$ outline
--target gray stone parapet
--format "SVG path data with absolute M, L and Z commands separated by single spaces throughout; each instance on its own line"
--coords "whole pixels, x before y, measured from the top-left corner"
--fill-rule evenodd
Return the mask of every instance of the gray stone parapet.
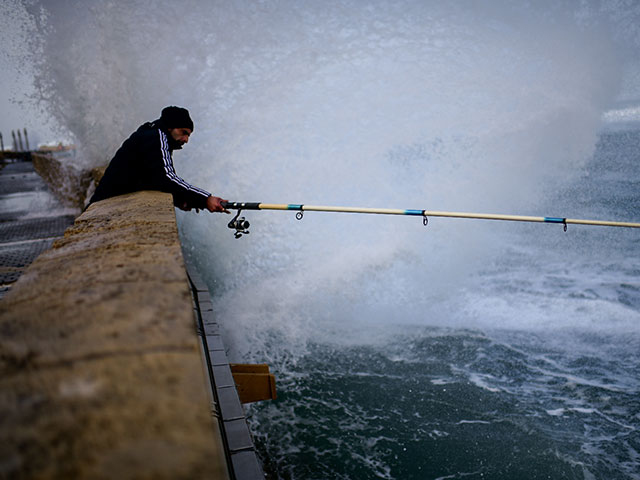
M 194 323 L 193 307 L 180 246 L 171 195 L 158 192 L 140 192 L 98 202 L 85 211 L 53 246 L 34 261 L 0 303 L 0 478 L 172 479 L 229 478 L 218 422 L 212 419 L 210 397 L 206 388 L 205 371 Z

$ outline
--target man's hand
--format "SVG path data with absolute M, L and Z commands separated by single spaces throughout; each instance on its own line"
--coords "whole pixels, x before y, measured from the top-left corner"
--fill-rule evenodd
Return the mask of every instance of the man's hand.
M 225 202 L 229 201 L 224 199 L 211 195 L 207 199 L 207 209 L 211 212 L 222 212 L 227 213 L 231 213 L 221 205 L 221 202 Z

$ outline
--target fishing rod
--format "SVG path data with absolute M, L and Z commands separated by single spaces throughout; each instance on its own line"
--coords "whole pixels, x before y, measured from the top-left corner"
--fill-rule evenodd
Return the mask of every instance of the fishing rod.
M 457 212 L 435 211 L 411 209 L 399 209 L 329 206 L 321 206 L 298 204 L 279 204 L 257 203 L 222 202 L 222 206 L 227 209 L 237 210 L 235 217 L 229 222 L 228 227 L 235 230 L 234 234 L 235 238 L 239 238 L 244 234 L 249 234 L 248 228 L 250 224 L 244 217 L 240 217 L 243 210 L 274 210 L 295 211 L 297 220 L 302 220 L 305 211 L 369 214 L 397 215 L 421 216 L 425 227 L 429 221 L 429 217 L 441 217 L 475 219 L 562 224 L 566 233 L 568 224 L 633 228 L 640 228 L 640 223 L 595 220 L 573 219 L 558 217 L 545 217 L 514 215 Z

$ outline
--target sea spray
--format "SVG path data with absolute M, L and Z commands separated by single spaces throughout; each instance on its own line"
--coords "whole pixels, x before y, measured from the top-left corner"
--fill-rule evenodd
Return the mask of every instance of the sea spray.
M 588 211 L 633 221 L 635 166 L 609 158 L 635 137 L 606 146 L 598 136 L 602 113 L 611 106 L 622 84 L 628 106 L 639 100 L 627 74 L 637 66 L 639 12 L 619 2 L 557 2 L 472 4 L 459 2 L 196 2 L 140 2 L 125 8 L 116 2 L 24 3 L 38 25 L 42 51 L 34 60 L 42 96 L 54 117 L 75 135 L 88 164 L 104 163 L 137 124 L 156 118 L 163 107 L 172 103 L 190 108 L 196 129 L 188 147 L 174 155 L 179 175 L 230 200 L 494 212 L 581 217 Z M 527 478 L 631 475 L 638 424 L 628 424 L 637 410 L 637 382 L 630 373 L 637 367 L 637 242 L 626 233 L 588 233 L 578 227 L 497 225 L 490 222 L 433 219 L 425 229 L 420 219 L 306 213 L 301 221 L 280 212 L 251 212 L 252 234 L 236 241 L 226 226 L 228 216 L 178 213 L 183 245 L 207 278 L 233 360 L 269 362 L 278 374 L 280 401 L 254 408 L 252 426 L 271 469 L 283 478 L 451 478 L 460 477 Z M 607 441 L 623 454 L 609 454 Z
M 72 3 L 29 7 L 43 25 L 42 86 L 55 117 L 76 135 L 88 162 L 104 163 L 127 134 L 143 121 L 156 118 L 163 105 L 174 103 L 189 106 L 196 121 L 196 132 L 188 149 L 175 155 L 179 173 L 222 196 L 235 200 L 347 204 L 417 208 L 499 211 L 506 208 L 533 214 L 540 200 L 576 173 L 593 150 L 602 111 L 611 103 L 620 81 L 621 62 L 615 40 L 608 35 L 609 22 L 563 6 L 543 9 L 503 3 L 488 8 L 413 2 L 360 4 L 299 2 L 227 5 L 222 3 L 187 2 L 176 12 L 168 2 L 125 9 L 109 1 L 78 9 Z M 395 220 L 308 217 L 294 231 L 286 219 L 266 216 L 253 220 L 262 238 L 226 260 L 208 254 L 214 244 L 236 253 L 222 219 L 203 219 L 190 216 L 180 218 L 188 244 L 198 237 L 198 262 L 222 288 L 216 302 L 223 316 L 244 301 L 230 332 L 236 346 L 260 325 L 269 329 L 312 335 L 320 317 L 333 318 L 329 304 L 338 312 L 386 309 L 417 321 L 441 311 L 438 300 L 446 297 L 492 253 L 491 227 L 455 224 L 427 230 Z M 242 291 L 252 286 L 254 301 L 242 300 Z M 251 268 L 237 269 L 239 254 Z M 288 344 L 305 343 L 305 335 Z M 260 344 L 253 339 L 245 351 Z

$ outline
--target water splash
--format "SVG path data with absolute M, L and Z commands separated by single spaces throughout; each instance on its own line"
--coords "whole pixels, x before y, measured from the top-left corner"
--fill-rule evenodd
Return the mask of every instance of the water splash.
M 462 2 L 340 2 L 336 1 L 204 2 L 193 0 L 179 4 L 167 1 L 141 2 L 128 9 L 115 2 L 24 2 L 39 30 L 37 67 L 40 93 L 54 118 L 74 134 L 89 164 L 103 163 L 138 124 L 155 118 L 166 104 L 188 106 L 197 125 L 190 146 L 176 155 L 177 170 L 186 178 L 230 200 L 380 206 L 534 214 L 547 193 L 577 174 L 593 152 L 602 115 L 616 97 L 636 36 L 637 13 L 619 2 L 547 2 L 533 6 L 504 1 L 473 5 Z M 235 323 L 228 333 L 240 356 L 259 349 L 275 335 L 293 350 L 320 330 L 340 336 L 341 326 L 365 318 L 367 322 L 408 321 L 437 323 L 450 315 L 442 311 L 465 279 L 493 256 L 497 247 L 491 229 L 476 223 L 438 223 L 428 230 L 406 220 L 307 215 L 301 225 L 282 215 L 264 213 L 252 218 L 253 234 L 239 243 L 232 240 L 222 217 L 179 215 L 185 243 L 207 274 L 220 316 Z

